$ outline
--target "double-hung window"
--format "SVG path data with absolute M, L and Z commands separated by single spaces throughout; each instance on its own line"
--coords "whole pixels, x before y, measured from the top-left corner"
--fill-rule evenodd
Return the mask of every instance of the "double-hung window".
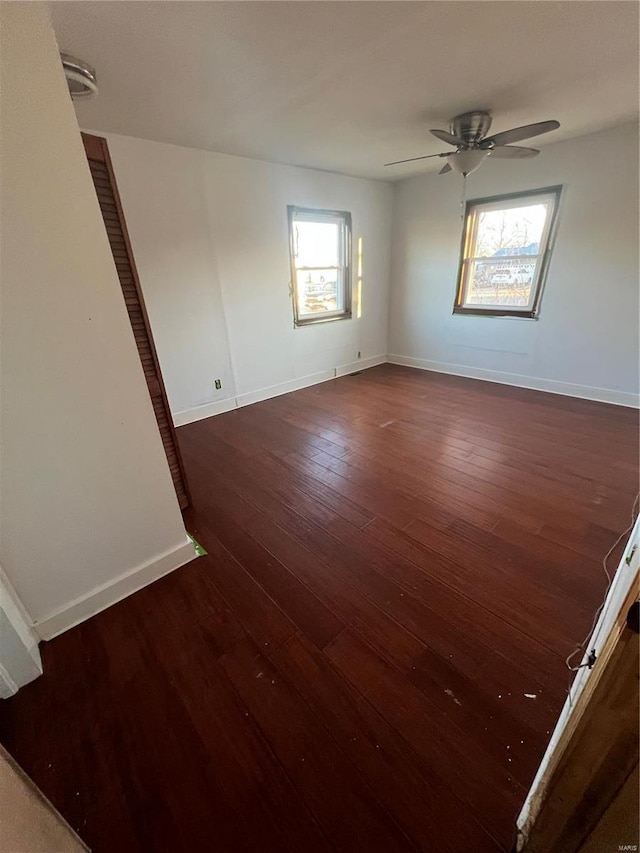
M 548 267 L 557 216 L 561 186 L 470 201 L 466 205 L 464 230 L 454 313 L 535 318 L 539 312 L 543 286 Z
M 294 320 L 296 326 L 351 317 L 351 216 L 350 212 L 319 210 L 288 206 L 288 212 Z

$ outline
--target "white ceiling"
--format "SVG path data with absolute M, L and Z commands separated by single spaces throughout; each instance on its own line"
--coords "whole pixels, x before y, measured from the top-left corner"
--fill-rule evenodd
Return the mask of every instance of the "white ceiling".
M 125 2 L 121 1 L 52 2 L 52 16 L 60 48 L 96 66 L 100 92 L 93 100 L 76 103 L 80 126 L 221 152 L 375 178 L 395 179 L 441 167 L 440 159 L 384 169 L 385 162 L 449 149 L 427 133 L 430 127 L 446 128 L 452 115 L 474 108 L 491 108 L 494 118 L 492 132 L 546 119 L 559 119 L 562 128 L 531 143 L 541 145 L 603 129 L 635 118 L 638 110 L 638 4 L 634 2 L 492 2 L 313 2 Z

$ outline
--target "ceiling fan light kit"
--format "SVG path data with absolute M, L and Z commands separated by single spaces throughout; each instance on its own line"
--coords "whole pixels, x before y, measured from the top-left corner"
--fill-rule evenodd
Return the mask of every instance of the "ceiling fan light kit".
M 484 161 L 491 153 L 489 150 L 471 149 L 462 149 L 450 155 L 449 162 L 454 171 L 466 177 L 480 167 Z
M 487 136 L 492 124 L 492 116 L 488 110 L 475 110 L 458 115 L 451 120 L 449 131 L 434 129 L 429 131 L 438 139 L 456 147 L 455 151 L 417 157 L 385 164 L 389 166 L 435 157 L 444 157 L 448 160 L 438 174 L 454 171 L 465 177 L 480 167 L 489 156 L 505 159 L 522 159 L 534 157 L 540 154 L 539 150 L 510 144 L 537 136 L 559 128 L 559 122 L 554 120 L 544 121 L 516 128 L 496 134 L 491 137 Z

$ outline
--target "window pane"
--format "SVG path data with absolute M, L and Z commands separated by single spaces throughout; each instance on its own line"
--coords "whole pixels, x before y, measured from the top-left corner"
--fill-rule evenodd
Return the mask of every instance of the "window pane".
M 339 302 L 339 287 L 340 271 L 335 269 L 303 270 L 297 272 L 297 295 L 300 315 L 317 314 L 336 311 L 344 307 Z
M 532 205 L 501 209 L 480 211 L 477 215 L 478 219 L 475 243 L 470 254 L 476 257 L 498 257 L 506 255 L 538 255 L 548 209 L 548 203 L 538 203 Z
M 539 258 L 527 258 L 523 256 L 522 260 L 501 261 L 497 258 L 470 261 L 467 290 L 464 306 L 480 306 L 484 305 L 499 306 L 526 307 L 530 305 L 531 293 Z
M 340 227 L 336 222 L 312 222 L 296 220 L 294 224 L 294 235 L 297 267 L 325 267 L 336 266 L 340 265 L 339 250 Z

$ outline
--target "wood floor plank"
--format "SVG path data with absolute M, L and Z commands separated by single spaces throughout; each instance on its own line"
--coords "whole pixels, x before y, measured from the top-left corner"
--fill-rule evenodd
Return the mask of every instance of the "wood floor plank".
M 324 559 L 325 564 L 343 568 L 344 576 L 364 592 L 368 593 L 382 610 L 393 611 L 397 619 L 428 644 L 435 637 L 466 636 L 464 631 L 456 633 L 451 630 L 434 631 L 432 626 L 448 613 L 459 625 L 479 623 L 468 601 L 453 594 L 446 584 L 436 583 L 415 565 L 380 547 L 380 539 L 374 548 L 365 533 L 376 523 L 367 527 L 364 534 L 336 515 L 324 509 L 318 517 L 316 504 L 299 492 L 293 492 L 283 501 L 273 503 L 269 477 L 261 479 L 252 468 L 235 459 L 231 466 L 225 464 L 225 458 L 212 452 L 219 477 L 218 491 L 222 490 L 227 506 L 233 504 L 233 492 L 268 515 L 296 538 Z M 506 621 L 496 620 L 493 632 L 487 635 L 484 644 L 487 650 L 504 646 L 523 649 L 524 638 L 514 636 L 514 629 L 509 630 Z M 433 554 L 435 565 L 430 572 L 450 573 L 460 571 L 459 564 L 449 563 Z M 408 610 L 416 598 L 428 608 L 427 612 L 407 622 Z M 541 647 L 535 650 L 539 656 L 524 654 L 523 659 L 538 671 L 541 654 L 546 661 L 547 650 Z M 482 631 L 487 632 L 483 625 L 473 642 L 483 648 Z M 416 625 L 416 619 L 430 625 L 428 634 L 423 633 L 421 625 Z M 571 647 L 564 638 L 563 652 Z M 495 629 L 506 631 L 501 637 L 495 634 Z M 514 586 L 513 593 L 522 592 L 522 587 Z M 463 659 L 471 654 L 467 647 Z M 375 578 L 371 573 L 371 569 L 379 573 Z M 457 650 L 448 646 L 447 652 Z M 397 590 L 390 582 L 399 585 Z
M 335 613 L 349 625 L 353 626 L 387 657 L 399 667 L 408 668 L 424 649 L 423 643 L 404 629 L 396 620 L 380 609 L 355 587 L 347 582 L 337 570 L 318 558 L 313 551 L 291 536 L 286 529 L 277 525 L 265 514 L 231 492 L 226 491 L 227 500 L 220 504 L 216 504 L 216 498 L 209 497 L 207 505 L 212 513 L 207 530 L 218 530 L 217 519 L 223 506 L 239 525 L 245 525 L 246 535 L 252 535 L 277 559 L 285 566 L 292 568 L 308 587 L 319 595 Z M 218 493 L 225 493 L 219 482 Z
M 586 586 L 594 596 L 603 592 L 602 573 L 596 561 L 584 561 L 582 573 L 576 570 L 573 554 L 564 565 L 552 562 L 548 557 L 549 548 L 542 539 L 540 543 L 532 541 L 533 537 L 522 535 L 520 542 L 529 542 L 529 547 L 520 547 L 496 534 L 482 531 L 462 521 L 455 521 L 445 533 L 440 532 L 418 518 L 404 529 L 409 537 L 434 549 L 456 563 L 476 572 L 480 563 L 487 572 L 487 579 L 498 584 L 497 595 L 509 595 L 503 584 L 515 583 L 523 597 L 534 594 L 534 601 L 550 618 L 566 615 L 558 631 L 559 638 L 568 627 L 568 634 L 582 630 L 590 611 L 577 602 L 569 614 L 565 614 L 567 597 L 572 595 L 577 585 Z M 540 560 L 544 561 L 546 572 L 540 573 Z M 517 594 L 512 585 L 510 595 Z M 531 556 L 529 548 L 537 552 Z M 542 554 L 537 553 L 538 546 Z
M 599 493 L 585 499 L 584 490 L 571 492 L 570 501 L 559 483 L 550 492 L 552 499 L 551 504 L 541 500 L 537 489 L 533 488 L 525 495 L 520 465 L 514 465 L 512 482 L 486 482 L 481 478 L 469 475 L 474 466 L 463 460 L 453 462 L 439 455 L 436 466 L 430 464 L 423 451 L 428 439 L 420 435 L 420 445 L 412 457 L 394 462 L 398 442 L 383 441 L 379 445 L 383 458 L 380 462 L 376 454 L 371 457 L 371 437 L 368 438 L 367 460 L 343 449 L 332 459 L 330 454 L 314 448 L 310 452 L 308 444 L 297 437 L 298 455 L 324 465 L 331 473 L 338 473 L 351 482 L 352 489 L 366 487 L 367 483 L 357 477 L 357 471 L 364 472 L 382 466 L 379 478 L 392 486 L 394 472 L 398 472 L 405 483 L 403 489 L 406 493 L 406 481 L 414 481 L 410 495 L 422 492 L 422 497 L 440 501 L 448 499 L 452 507 L 463 505 L 462 512 L 468 512 L 472 506 L 475 517 L 469 519 L 473 524 L 490 529 L 498 519 L 494 514 L 488 524 L 480 519 L 487 516 L 488 496 L 492 506 L 501 506 L 522 525 L 537 531 L 543 523 L 553 522 L 570 528 L 578 524 L 578 516 L 573 507 L 575 503 L 589 501 L 587 509 L 592 510 L 591 504 L 596 504 L 600 513 L 606 510 L 607 520 L 611 520 L 610 512 L 615 512 L 614 528 L 618 522 L 619 506 L 600 506 L 603 498 Z M 272 440 L 263 444 L 263 449 L 277 451 L 279 445 Z M 271 425 L 270 433 L 277 436 L 283 429 Z M 424 470 L 422 480 L 415 478 L 415 472 Z M 346 484 L 332 481 L 344 490 Z M 558 514 L 558 507 L 562 507 L 562 514 Z M 348 459 L 359 464 L 348 464 Z
M 398 817 L 420 849 L 451 853 L 467 849 L 480 853 L 500 849 L 473 819 L 460 823 L 459 814 L 467 809 L 438 771 L 425 767 L 419 756 L 400 735 L 369 702 L 342 677 L 329 660 L 298 634 L 276 652 L 274 658 L 280 671 L 285 673 L 311 707 L 316 710 L 341 747 L 366 778 L 371 779 L 389 811 Z
M 517 814 L 517 807 L 526 791 L 513 778 L 510 772 L 508 752 L 494 761 L 487 761 L 486 756 L 476 743 L 462 743 L 452 736 L 453 730 L 441 724 L 441 717 L 422 693 L 409 685 L 396 673 L 369 647 L 347 629 L 327 649 L 326 654 L 351 683 L 372 703 L 425 760 L 430 767 L 442 769 L 449 785 L 455 789 L 468 808 L 500 844 L 507 846 Z
M 486 583 L 482 587 L 477 584 L 478 562 L 481 556 L 466 559 L 467 551 L 458 551 L 458 541 L 455 529 L 450 530 L 447 535 L 421 524 L 420 528 L 425 535 L 416 537 L 411 535 L 412 525 L 401 532 L 381 519 L 377 519 L 364 529 L 364 533 L 387 551 L 394 552 L 414 563 L 441 584 L 447 585 L 474 603 L 485 608 L 507 623 L 549 650 L 555 648 L 556 654 L 562 654 L 571 635 L 563 626 L 540 636 L 539 629 L 542 607 L 550 618 L 565 613 L 565 600 L 560 594 L 550 595 L 539 575 L 520 573 L 520 565 L 515 572 L 512 566 L 500 564 L 500 560 L 482 560 L 483 569 L 486 573 Z M 550 675 L 539 655 L 530 662 L 544 681 Z M 535 595 L 533 608 L 514 608 L 513 601 L 529 600 L 531 593 Z M 552 662 L 547 653 L 542 652 L 544 662 Z M 522 646 L 519 652 L 529 659 Z
M 563 659 L 585 635 L 606 584 L 601 559 L 629 523 L 638 480 L 638 414 L 629 409 L 389 365 L 381 366 L 182 427 L 177 430 L 193 498 L 185 523 L 209 553 L 42 646 L 45 675 L 0 704 L 0 739 L 96 853 L 141 853 L 176 853 L 215 849 L 223 853 L 379 850 L 510 853 L 515 819 L 571 681 Z
M 213 585 L 229 603 L 249 634 L 260 647 L 271 648 L 277 647 L 295 633 L 296 625 L 290 617 L 281 610 L 244 568 L 238 560 L 233 557 L 215 537 L 207 537 L 207 545 L 208 555 L 200 558 L 211 569 L 206 581 Z
M 215 533 L 217 539 L 234 557 L 296 626 L 317 645 L 322 648 L 344 628 L 346 624 L 326 604 L 240 526 L 221 505 L 217 503 Z M 192 516 L 197 536 L 203 531 L 209 532 L 206 523 L 199 523 L 197 511 Z M 218 577 L 217 561 L 212 576 Z
M 259 722 L 215 665 L 204 656 L 200 662 L 197 689 L 192 685 L 193 668 L 186 672 L 182 667 L 174 670 L 175 687 L 183 700 L 190 719 L 202 742 L 202 748 L 217 782 L 223 789 L 225 802 L 236 815 L 243 830 L 235 835 L 234 846 L 259 850 L 303 850 L 325 851 L 332 848 L 280 763 L 274 760 L 269 742 L 262 734 Z M 222 656 L 223 661 L 240 646 L 240 642 Z
M 333 737 L 323 728 L 318 718 L 301 699 L 293 687 L 278 669 L 251 644 L 241 644 L 221 657 L 221 665 L 252 714 L 288 774 L 333 843 L 343 850 L 362 848 L 395 851 L 409 851 L 417 848 L 377 801 L 373 792 L 339 748 Z

